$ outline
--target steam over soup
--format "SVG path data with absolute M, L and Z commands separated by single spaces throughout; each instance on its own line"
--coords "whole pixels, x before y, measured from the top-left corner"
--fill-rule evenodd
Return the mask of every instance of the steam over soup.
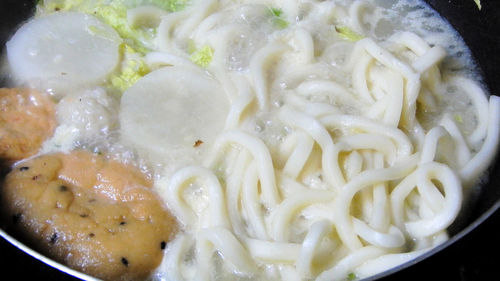
M 240 1 L 218 0 L 166 1 L 126 0 L 40 0 L 34 18 L 22 25 L 7 44 L 7 65 L 12 86 L 30 88 L 49 95 L 56 103 L 54 132 L 40 146 L 35 159 L 21 160 L 6 179 L 17 179 L 24 163 L 39 163 L 38 157 L 70 157 L 79 153 L 135 169 L 135 173 L 152 181 L 152 190 L 146 189 L 147 199 L 154 194 L 161 203 L 141 204 L 139 221 L 160 234 L 122 237 L 155 237 L 135 244 L 153 245 L 155 258 L 161 253 L 161 262 L 142 252 L 126 260 L 128 241 L 121 247 L 104 247 L 113 264 L 87 270 L 85 253 L 74 253 L 82 258 L 65 262 L 90 274 L 113 268 L 103 278 L 115 279 L 151 277 L 156 280 L 349 280 L 365 278 L 413 259 L 448 239 L 447 228 L 454 222 L 472 190 L 495 156 L 499 137 L 500 99 L 485 92 L 468 50 L 459 35 L 424 2 L 415 0 Z M 97 168 L 85 174 L 101 183 L 84 185 L 59 176 L 75 194 L 80 186 L 90 186 L 84 194 L 103 194 L 122 207 L 145 196 L 127 197 L 130 181 L 116 179 L 117 185 L 106 184 Z M 17 187 L 15 180 L 8 180 L 9 195 L 23 203 L 19 213 L 34 214 L 29 200 L 40 201 L 24 185 Z M 79 247 L 56 248 L 48 232 L 39 237 L 49 254 Z M 65 229 L 60 220 L 47 218 L 51 229 Z M 147 264 L 147 270 L 130 273 L 134 263 Z M 154 228 L 155 217 L 169 220 L 157 222 L 164 230 Z M 80 170 L 61 169 L 77 178 Z M 109 223 L 99 219 L 99 230 Z M 85 240 L 85 249 L 97 248 Z M 67 235 L 84 235 L 73 229 Z M 36 229 L 28 237 L 39 236 Z

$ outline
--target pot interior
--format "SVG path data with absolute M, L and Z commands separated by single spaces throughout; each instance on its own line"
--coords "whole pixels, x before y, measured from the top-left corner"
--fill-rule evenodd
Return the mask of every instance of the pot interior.
M 448 1 L 436 0 L 425 0 L 453 25 L 452 26 L 460 33 L 469 47 L 482 73 L 485 85 L 489 90 L 491 94 L 498 95 L 500 91 L 500 81 L 497 68 L 500 63 L 500 15 L 500 7 L 493 1 L 483 1 L 481 11 L 477 8 L 472 0 L 452 0 Z M 375 276 L 369 279 L 378 279 L 402 270 L 420 261 L 433 255 L 454 243 L 475 228 L 492 214 L 499 211 L 500 205 L 500 177 L 496 176 L 500 173 L 500 163 L 497 159 L 490 168 L 487 175 L 482 181 L 480 191 L 473 200 L 474 203 L 466 207 L 460 220 L 450 228 L 450 233 L 454 236 L 449 241 L 438 247 L 416 260 Z M 5 43 L 16 28 L 32 15 L 36 0 L 3 0 L 0 5 L 0 50 L 3 54 Z M 0 86 L 7 86 L 5 76 L 1 75 L 0 80 Z

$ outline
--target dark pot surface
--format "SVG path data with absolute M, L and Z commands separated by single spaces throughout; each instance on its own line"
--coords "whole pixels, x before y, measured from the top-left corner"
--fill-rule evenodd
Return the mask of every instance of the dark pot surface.
M 500 243 L 498 239 L 500 235 L 500 176 L 500 162 L 498 159 L 490 170 L 489 181 L 478 198 L 477 203 L 468 215 L 467 222 L 449 241 L 414 261 L 372 278 L 379 280 L 471 280 L 500 280 Z M 500 6 L 496 0 L 482 0 L 482 11 L 478 10 L 473 0 L 427 0 L 427 2 L 448 19 L 464 38 L 471 50 L 484 75 L 484 81 L 492 94 L 500 95 L 500 75 L 497 68 L 500 63 Z M 53 268 L 23 252 L 0 237 L 0 266 L 3 270 L 4 276 L 12 276 L 11 280 L 80 280 L 74 277 Z M 2 50 L 5 42 L 18 25 L 31 14 L 35 0 L 2 0 L 0 4 L 0 45 Z M 0 86 L 5 82 L 0 76 Z

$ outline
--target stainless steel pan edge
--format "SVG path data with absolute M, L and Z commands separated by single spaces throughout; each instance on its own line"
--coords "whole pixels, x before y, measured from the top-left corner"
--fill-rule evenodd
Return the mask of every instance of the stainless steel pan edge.
M 47 257 L 41 254 L 27 246 L 4 231 L 4 230 L 0 229 L 0 236 L 16 247 L 20 250 L 46 264 L 51 267 L 55 268 L 70 275 L 83 280 L 92 281 L 96 281 L 101 280 L 85 274 L 70 268 Z

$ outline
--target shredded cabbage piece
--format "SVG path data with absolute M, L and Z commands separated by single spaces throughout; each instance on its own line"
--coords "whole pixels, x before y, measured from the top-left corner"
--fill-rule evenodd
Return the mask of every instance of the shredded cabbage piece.
M 136 49 L 145 54 L 148 51 L 140 39 L 144 37 L 140 29 L 136 29 L 129 26 L 127 19 L 127 6 L 123 5 L 120 1 L 113 1 L 108 5 L 104 5 L 100 7 L 93 10 L 93 14 L 102 19 L 108 24 L 114 28 L 123 39 L 128 39 L 128 44 L 132 45 Z
M 142 55 L 130 46 L 126 44 L 121 44 L 121 50 L 123 58 L 122 66 L 119 72 L 111 76 L 109 80 L 110 86 L 115 89 L 122 93 L 134 84 L 138 80 L 142 77 L 147 74 L 151 71 L 150 69 L 144 61 Z
M 189 3 L 189 0 L 170 0 L 172 1 L 167 1 L 169 3 L 168 9 L 173 12 L 179 11 L 184 9 Z M 166 1 L 158 0 L 160 2 L 166 2 Z
M 474 0 L 474 1 L 480 11 L 482 8 L 480 0 Z
M 340 36 L 342 38 L 345 40 L 352 42 L 355 42 L 360 40 L 364 38 L 363 36 L 357 33 L 348 27 L 344 26 L 335 26 L 335 30 Z
M 272 22 L 274 26 L 280 29 L 284 29 L 288 27 L 289 23 L 281 16 L 283 16 L 283 12 L 281 9 L 277 8 L 271 8 L 270 6 L 269 11 L 272 18 Z
M 191 61 L 202 67 L 209 67 L 207 66 L 211 63 L 213 56 L 213 50 L 210 46 L 206 45 L 200 49 L 196 51 L 193 52 L 190 57 Z

